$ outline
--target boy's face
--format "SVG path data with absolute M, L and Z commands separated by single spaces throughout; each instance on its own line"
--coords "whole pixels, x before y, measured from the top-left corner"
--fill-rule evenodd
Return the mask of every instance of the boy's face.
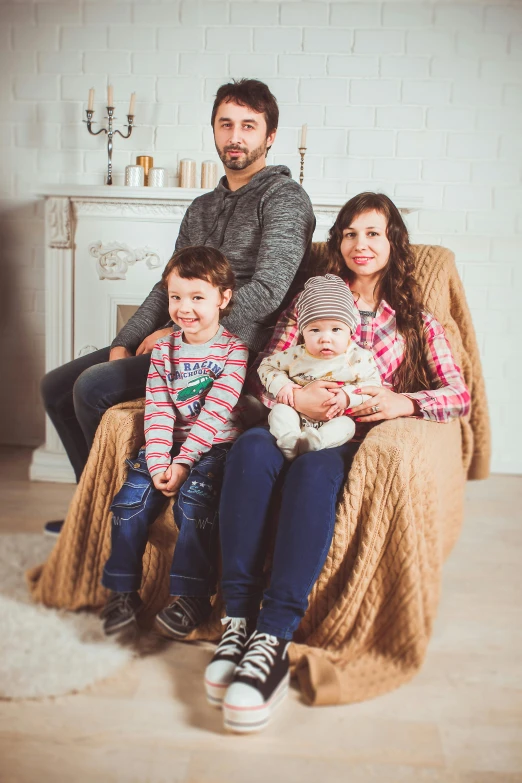
M 305 346 L 309 354 L 317 358 L 328 359 L 342 354 L 346 352 L 350 343 L 351 337 L 351 331 L 348 325 L 342 321 L 330 319 L 321 319 L 309 323 L 303 330 L 303 335 Z
M 217 151 L 222 162 L 226 168 L 234 170 L 243 170 L 265 156 L 267 147 L 272 145 L 276 134 L 275 130 L 267 137 L 267 127 L 264 113 L 259 113 L 246 106 L 240 106 L 230 101 L 221 103 L 218 108 L 214 123 L 214 138 Z
M 232 291 L 228 289 L 221 293 L 219 289 L 206 280 L 196 278 L 192 279 L 181 278 L 176 272 L 172 272 L 167 279 L 169 304 L 169 313 L 173 321 L 182 328 L 186 342 L 190 344 L 199 344 L 209 341 L 216 333 L 218 328 L 220 311 L 226 307 L 232 297 Z

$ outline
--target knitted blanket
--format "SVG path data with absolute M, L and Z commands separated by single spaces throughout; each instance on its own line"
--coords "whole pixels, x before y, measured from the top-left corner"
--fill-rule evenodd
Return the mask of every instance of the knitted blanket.
M 460 533 L 466 478 L 486 478 L 490 457 L 489 423 L 478 349 L 463 289 L 450 251 L 436 246 L 416 246 L 417 274 L 428 310 L 444 325 L 455 356 L 462 368 L 473 400 L 470 417 L 444 424 L 406 418 L 384 422 L 370 431 L 354 458 L 339 505 L 334 537 L 327 561 L 310 597 L 309 608 L 290 648 L 291 663 L 304 695 L 311 704 L 347 703 L 367 699 L 396 687 L 411 678 L 423 663 L 438 604 L 442 564 Z M 76 609 L 101 607 L 108 593 L 100 584 L 103 566 L 110 552 L 110 502 L 125 478 L 125 458 L 132 456 L 143 442 L 143 400 L 117 405 L 106 413 L 97 431 L 92 451 L 67 515 L 64 528 L 48 561 L 27 574 L 34 599 L 49 606 Z M 154 523 L 144 558 L 142 596 L 149 621 L 168 601 L 168 571 L 177 534 L 170 507 Z M 193 634 L 193 638 L 219 639 L 223 606 L 218 595 L 210 622 Z M 314 246 L 314 274 L 321 273 L 324 247 Z

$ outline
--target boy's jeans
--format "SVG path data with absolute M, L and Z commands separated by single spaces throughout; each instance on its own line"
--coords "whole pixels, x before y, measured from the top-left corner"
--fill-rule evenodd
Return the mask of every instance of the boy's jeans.
M 174 517 L 179 533 L 170 570 L 170 595 L 205 596 L 214 594 L 217 580 L 218 540 L 218 508 L 223 473 L 227 454 L 231 444 L 214 445 L 193 467 L 174 501 Z M 160 514 L 168 499 L 155 488 L 147 468 L 144 447 L 134 459 L 127 460 L 129 471 L 125 482 L 111 504 L 112 513 L 111 554 L 104 568 L 102 585 L 117 592 L 130 592 L 140 590 L 142 575 L 142 560 L 148 538 L 148 528 Z M 176 457 L 182 444 L 174 444 L 170 454 Z

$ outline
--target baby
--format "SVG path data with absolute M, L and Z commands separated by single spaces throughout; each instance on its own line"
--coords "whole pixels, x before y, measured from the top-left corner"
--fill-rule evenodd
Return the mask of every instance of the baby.
M 362 386 L 381 386 L 381 379 L 371 352 L 360 347 L 351 339 L 360 319 L 349 286 L 339 276 L 328 274 L 309 278 L 297 302 L 297 321 L 304 343 L 264 358 L 258 369 L 259 376 L 266 390 L 276 398 L 277 403 L 269 414 L 270 431 L 277 440 L 277 445 L 288 460 L 292 460 L 301 453 L 339 446 L 351 439 L 355 432 L 355 425 L 352 419 L 342 414 L 345 410 L 369 399 L 369 395 L 355 394 L 354 390 Z M 316 380 L 338 381 L 340 385 L 329 413 L 330 421 L 314 421 L 294 410 L 293 392 Z

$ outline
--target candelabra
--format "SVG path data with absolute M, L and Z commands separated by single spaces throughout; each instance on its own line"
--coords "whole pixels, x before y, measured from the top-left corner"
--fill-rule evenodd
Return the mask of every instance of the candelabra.
M 303 184 L 304 176 L 304 161 L 305 155 L 307 148 L 305 147 L 299 147 L 298 149 L 299 151 L 301 160 L 300 165 L 300 169 L 299 182 L 301 186 Z
M 108 163 L 106 185 L 112 185 L 112 164 L 113 136 L 118 133 L 122 138 L 126 139 L 130 137 L 132 132 L 133 126 L 134 114 L 127 114 L 128 124 L 128 130 L 126 135 L 119 130 L 113 130 L 113 124 L 114 106 L 107 106 L 108 118 L 108 128 L 101 128 L 97 131 L 92 130 L 92 118 L 95 110 L 87 109 L 86 112 L 87 118 L 86 122 L 88 131 L 92 135 L 98 135 L 103 132 L 107 134 L 107 141 Z

